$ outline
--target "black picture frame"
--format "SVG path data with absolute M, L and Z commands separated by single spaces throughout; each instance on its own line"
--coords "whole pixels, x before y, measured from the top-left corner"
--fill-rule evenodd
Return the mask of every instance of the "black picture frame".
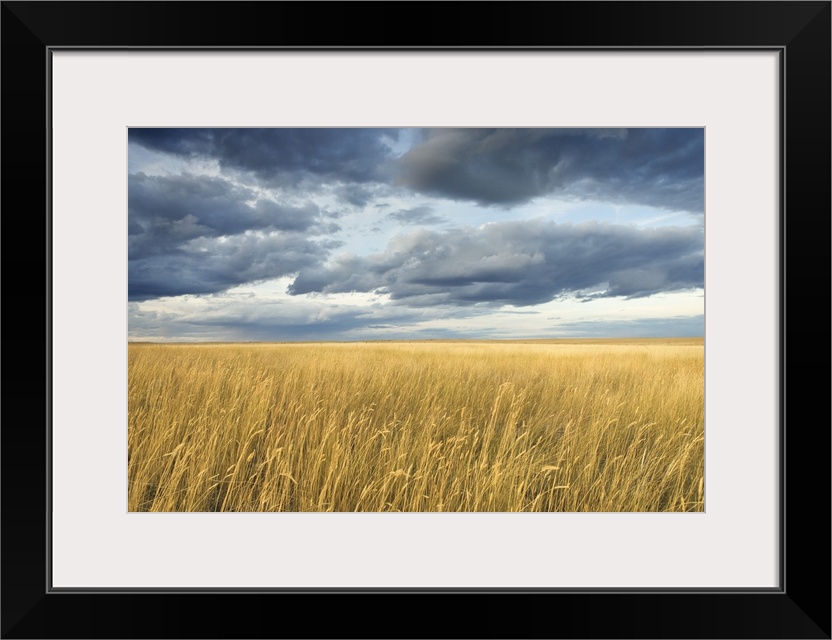
M 2 2 L 2 265 L 3 325 L 7 349 L 2 365 L 1 500 L 2 515 L 0 632 L 3 638 L 496 637 L 534 638 L 830 638 L 830 460 L 829 355 L 830 303 L 830 2 L 748 2 L 323 3 L 263 2 Z M 630 50 L 672 49 L 721 50 L 767 49 L 779 52 L 781 64 L 781 297 L 780 320 L 781 529 L 780 588 L 769 590 L 466 590 L 363 590 L 135 592 L 131 590 L 57 593 L 49 587 L 49 437 L 51 388 L 49 83 L 50 51 L 68 47 L 106 50 L 134 47 L 194 49 L 268 47 L 291 48 L 460 48 L 469 50 L 551 48 Z

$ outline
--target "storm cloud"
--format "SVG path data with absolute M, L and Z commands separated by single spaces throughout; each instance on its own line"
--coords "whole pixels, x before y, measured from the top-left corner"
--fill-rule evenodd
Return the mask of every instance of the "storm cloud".
M 215 158 L 223 169 L 249 172 L 261 182 L 270 185 L 295 184 L 312 175 L 317 182 L 323 179 L 351 182 L 365 182 L 379 180 L 384 171 L 384 166 L 391 149 L 383 143 L 384 137 L 396 139 L 396 131 L 381 129 L 292 128 L 253 128 L 235 129 L 213 128 L 196 129 L 190 128 L 134 128 L 129 130 L 129 141 L 150 149 L 187 158 Z
M 324 258 L 333 244 L 313 241 L 308 236 L 315 232 L 332 231 L 338 228 L 331 222 L 324 222 L 316 205 L 286 206 L 257 196 L 255 192 L 221 178 L 183 174 L 176 176 L 149 176 L 139 173 L 128 177 L 128 271 L 130 300 L 194 293 L 213 293 L 241 283 L 291 274 Z
M 247 232 L 234 236 L 214 238 L 195 238 L 161 255 L 130 259 L 128 264 L 129 296 L 130 300 L 143 300 L 165 296 L 213 293 L 223 291 L 234 286 L 284 276 L 318 263 L 325 258 L 329 250 L 326 245 L 296 236 L 277 233 Z
M 513 205 L 547 194 L 625 204 L 637 204 L 702 214 L 704 206 L 704 130 L 700 128 L 676 129 L 439 129 L 422 131 L 422 141 L 405 154 L 400 162 L 398 182 L 414 191 L 487 205 Z
M 391 299 L 417 305 L 472 305 L 476 304 L 525 306 L 539 304 L 570 294 L 589 299 L 599 297 L 643 297 L 662 292 L 698 288 L 704 285 L 703 231 L 698 227 L 674 227 L 643 229 L 620 225 L 589 223 L 576 225 L 537 221 L 490 223 L 479 229 L 459 228 L 440 232 L 421 230 L 394 238 L 383 253 L 361 256 L 343 253 L 325 268 L 303 269 L 288 290 L 293 294 L 361 291 L 388 294 Z
M 263 186 L 301 188 L 326 183 L 338 185 L 346 201 L 359 206 L 369 203 L 372 192 L 354 185 L 392 184 L 416 193 L 489 205 L 511 206 L 545 195 L 649 206 L 701 215 L 704 207 L 704 128 L 596 129 L 562 128 L 458 129 L 450 128 L 411 130 L 415 144 L 400 158 L 393 155 L 389 144 L 400 138 L 398 130 L 357 128 L 143 129 L 129 129 L 129 142 L 182 158 L 215 160 L 223 171 L 245 172 Z

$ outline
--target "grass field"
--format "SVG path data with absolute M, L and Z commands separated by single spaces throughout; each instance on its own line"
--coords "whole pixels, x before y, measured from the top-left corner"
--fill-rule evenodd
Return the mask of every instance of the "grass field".
M 578 511 L 702 511 L 704 507 L 704 345 L 702 339 L 660 340 L 533 340 L 521 342 L 417 342 L 165 345 L 129 344 L 128 502 L 130 511 L 369 511 L 453 512 Z

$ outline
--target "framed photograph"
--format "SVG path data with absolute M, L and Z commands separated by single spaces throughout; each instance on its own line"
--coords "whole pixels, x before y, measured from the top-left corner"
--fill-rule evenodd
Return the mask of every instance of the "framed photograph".
M 128 511 L 140 513 L 584 513 L 705 512 L 704 207 L 705 128 L 596 128 L 131 127 L 128 131 Z
M 828 361 L 830 222 L 830 2 L 418 4 L 3 2 L 2 25 L 7 358 L 2 458 L 2 637 L 609 637 L 830 638 Z M 302 621 L 279 613 L 304 603 L 327 608 L 322 620 Z M 380 15 L 405 25 L 393 38 L 371 26 Z M 402 624 L 398 630 L 368 620 L 378 605 Z M 453 606 L 455 624 L 424 614 L 441 605 Z

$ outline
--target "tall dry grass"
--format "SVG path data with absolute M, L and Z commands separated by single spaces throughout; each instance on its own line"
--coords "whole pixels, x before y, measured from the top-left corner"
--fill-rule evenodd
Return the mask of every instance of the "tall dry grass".
M 702 511 L 704 506 L 704 349 L 702 340 L 574 343 L 556 342 L 504 343 L 455 342 L 216 345 L 129 345 L 128 501 L 130 511 L 653 511 Z

